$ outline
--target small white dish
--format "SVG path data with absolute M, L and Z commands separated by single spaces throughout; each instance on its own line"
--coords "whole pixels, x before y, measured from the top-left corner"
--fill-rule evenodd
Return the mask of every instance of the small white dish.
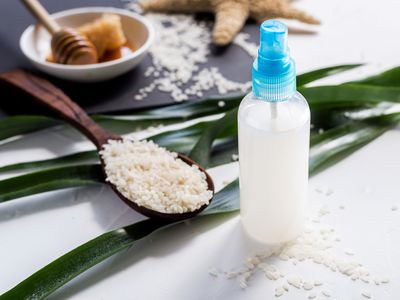
M 57 77 L 69 80 L 83 82 L 95 82 L 110 79 L 127 72 L 139 64 L 144 58 L 154 40 L 154 31 L 153 27 L 149 21 L 143 17 L 127 10 L 108 7 L 87 7 L 62 11 L 51 15 L 61 26 L 76 27 L 93 20 L 105 13 L 112 13 L 120 15 L 123 29 L 129 43 L 135 46 L 135 51 L 119 59 L 106 62 L 88 65 L 66 65 L 48 62 L 46 59 L 50 53 L 50 44 L 51 36 L 41 25 L 31 25 L 24 31 L 20 39 L 20 47 L 25 56 L 39 69 L 44 72 Z

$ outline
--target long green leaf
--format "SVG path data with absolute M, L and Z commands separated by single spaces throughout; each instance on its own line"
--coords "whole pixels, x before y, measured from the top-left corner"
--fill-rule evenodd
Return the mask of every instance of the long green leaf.
M 224 213 L 228 213 L 233 212 L 239 210 L 240 205 L 239 198 L 239 183 L 238 179 L 236 179 L 221 190 L 216 194 L 213 200 L 209 206 L 200 215 L 206 215 Z
M 232 95 L 202 99 L 204 100 L 193 101 L 140 111 L 132 115 L 92 115 L 93 119 L 108 130 L 119 134 L 123 134 L 145 129 L 151 126 L 166 125 L 180 122 L 208 115 L 223 113 L 237 106 L 245 94 L 238 95 Z M 14 116 L 6 118 L 0 120 L 0 140 L 23 134 L 33 132 L 61 124 L 65 124 L 62 121 L 43 116 Z M 224 105 L 219 104 L 223 101 Z
M 104 179 L 100 165 L 85 164 L 81 165 L 75 165 L 49 169 L 18 176 L 3 180 L 0 181 L 0 203 L 26 196 L 73 187 L 84 186 L 97 183 L 103 183 Z M 218 152 L 219 155 L 212 160 L 212 166 L 217 166 L 231 161 L 232 154 L 228 153 L 222 154 Z M 32 165 L 37 166 L 42 162 L 32 162 L 24 164 L 24 166 Z M 54 168 L 54 159 L 52 160 L 44 160 L 45 164 L 50 164 Z M 14 169 L 18 167 L 17 165 L 12 165 L 5 168 Z M 218 144 L 219 147 L 224 147 L 224 143 Z M 233 148 L 235 153 L 237 153 L 235 145 Z M 74 156 L 80 156 L 80 152 Z M 98 155 L 94 151 L 93 154 Z
M 170 226 L 150 220 L 146 220 L 105 234 L 77 248 L 40 270 L 0 297 L 0 299 L 20 299 L 43 298 L 76 276 L 105 259 L 133 244 L 140 239 L 144 239 L 157 230 L 161 230 Z M 327 167 L 337 160 L 342 159 L 372 140 L 399 121 L 399 114 L 390 115 L 371 118 L 361 126 L 359 121 L 355 121 L 338 128 L 330 130 L 318 136 L 313 136 L 310 160 L 310 171 L 311 175 Z M 210 214 L 231 212 L 239 209 L 238 192 L 238 183 L 236 181 L 217 194 L 213 202 L 203 214 Z M 89 178 L 89 182 L 99 182 L 103 180 L 99 166 L 85 166 L 62 168 L 42 172 L 42 174 L 51 174 L 53 178 L 65 177 L 63 171 L 69 170 L 75 175 L 85 173 L 92 174 L 82 180 Z M 207 136 L 200 145 L 209 151 L 216 151 L 217 147 L 212 147 L 217 136 L 215 124 L 206 128 L 202 136 Z M 220 143 L 222 150 L 230 142 L 229 151 L 235 148 L 235 139 L 226 138 L 227 143 Z M 16 179 L 12 178 L 0 182 L 0 188 L 6 186 L 5 182 Z M 81 168 L 78 172 L 72 170 L 74 168 Z M 210 156 L 206 159 L 210 162 Z M 26 181 L 23 181 L 23 188 Z M 55 189 L 59 188 L 54 184 Z M 194 154 L 199 153 L 195 150 Z M 21 176 L 26 179 L 30 178 Z
M 167 131 L 150 137 L 149 138 L 158 144 L 172 151 L 183 153 L 188 155 L 198 140 L 200 136 L 207 127 L 213 126 L 217 121 L 202 122 L 180 129 Z M 50 159 L 35 161 L 29 161 L 10 165 L 0 166 L 0 174 L 12 171 L 20 171 L 32 169 L 40 169 L 74 165 L 90 162 L 98 161 L 98 156 L 97 151 L 85 151 Z M 225 124 L 227 129 L 219 134 L 217 139 L 213 144 L 209 163 L 208 167 L 214 167 L 222 164 L 232 162 L 232 155 L 238 154 L 237 145 L 237 128 L 235 124 Z M 342 124 L 348 122 L 348 118 L 344 117 L 343 112 L 335 112 L 324 110 L 315 110 L 312 112 L 313 124 L 318 128 L 331 128 Z M 216 129 L 220 128 L 216 125 Z
M 203 122 L 181 129 L 168 131 L 148 138 L 152 140 L 161 146 L 165 147 L 171 151 L 179 152 L 188 155 L 198 140 L 200 136 L 207 127 L 213 125 L 213 122 Z M 68 155 L 55 158 L 35 161 L 30 161 L 8 165 L 0 166 L 0 174 L 13 171 L 22 171 L 34 169 L 57 168 L 63 166 L 69 166 L 92 162 L 98 162 L 98 155 L 96 150 L 88 151 L 79 152 Z M 229 130 L 224 131 L 218 135 L 218 139 L 212 144 L 212 150 L 209 159 L 208 167 L 213 167 L 231 162 L 233 155 L 238 153 L 236 136 L 237 136 L 236 126 L 230 126 Z M 349 120 L 343 116 L 343 113 L 325 113 L 319 112 L 313 114 L 313 124 L 318 128 L 328 128 L 342 124 Z
M 171 118 L 163 118 L 155 119 L 157 118 L 141 119 L 132 118 L 130 117 L 125 119 L 122 117 L 116 116 L 98 115 L 91 116 L 97 123 L 110 132 L 121 134 L 126 134 L 135 132 L 146 129 L 150 127 L 164 126 L 176 123 L 181 121 L 179 119 Z
M 195 144 L 204 130 L 206 128 L 216 121 L 212 121 L 208 122 L 201 122 L 191 126 L 180 129 L 167 131 L 147 138 L 152 140 L 161 146 L 165 147 L 172 151 L 188 154 Z M 31 161 L 8 165 L 2 166 L 0 168 L 0 173 L 3 173 L 13 171 L 21 171 L 31 169 L 37 169 L 52 168 L 71 165 L 75 165 L 90 162 L 98 162 L 98 156 L 97 151 L 89 151 L 79 152 L 68 155 L 50 159 L 35 161 Z M 221 146 L 230 141 L 217 141 L 216 145 Z M 219 138 L 223 138 L 227 136 L 222 134 Z M 231 135 L 237 135 L 234 131 Z
M 358 119 L 347 119 L 348 121 L 343 123 L 336 127 L 322 133 L 318 134 L 311 134 L 311 146 L 314 146 L 322 142 L 324 142 L 330 139 L 340 138 L 340 137 L 353 132 L 364 129 L 370 125 L 373 126 L 390 126 L 396 124 L 400 121 L 400 113 L 386 113 L 385 110 L 379 111 L 380 115 L 374 115 L 374 110 L 370 110 L 364 118 Z M 367 111 L 363 111 L 364 115 Z
M 374 139 L 400 121 L 400 113 L 391 114 L 368 118 L 364 120 L 351 122 L 324 132 L 321 134 L 313 134 L 311 138 L 310 173 L 322 170 L 345 157 Z M 0 201 L 9 200 L 38 193 L 89 184 L 95 182 L 102 182 L 103 178 L 99 166 L 83 165 L 81 166 L 73 166 L 36 172 L 0 181 Z M 227 163 L 232 161 L 232 155 L 238 153 L 237 144 L 237 132 L 224 139 L 216 139 L 217 131 L 223 131 L 221 123 L 228 125 L 234 123 L 233 119 L 236 118 L 236 112 L 232 111 L 224 118 L 212 122 L 212 126 L 208 126 L 204 131 L 202 137 L 196 145 L 192 148 L 197 150 L 190 154 L 193 159 L 202 160 L 207 167 L 213 167 Z M 96 168 L 96 172 L 92 172 L 92 168 Z M 189 144 L 194 145 L 194 139 Z M 64 178 L 59 181 L 54 178 Z M 204 155 L 204 153 L 211 153 L 211 155 Z
M 169 150 L 187 154 L 192 148 L 197 141 L 203 130 L 207 127 L 209 122 L 203 122 L 181 129 L 169 131 L 149 137 L 152 140 L 161 146 L 168 148 Z M 98 161 L 98 154 L 96 150 L 90 151 L 79 152 L 68 155 L 50 159 L 35 161 L 31 161 L 8 165 L 2 166 L 0 168 L 0 173 L 3 173 L 13 171 L 19 171 L 38 168 L 41 169 L 49 167 L 53 168 L 68 165 L 73 165 L 80 164 L 91 161 Z
M 68 166 L 91 162 L 98 162 L 98 152 L 94 150 L 92 151 L 87 151 L 79 152 L 68 155 L 55 158 L 35 161 L 30 161 L 8 165 L 2 166 L 0 168 L 0 173 L 4 173 L 12 171 L 20 171 L 34 169 L 54 168 L 64 166 Z M 196 142 L 206 125 L 205 123 L 201 123 L 179 130 L 170 131 L 159 134 L 149 138 L 161 146 L 168 148 L 169 150 L 184 153 L 188 153 Z
M 72 251 L 66 254 L 40 270 L 8 292 L 0 296 L 0 299 L 8 299 L 12 300 L 21 299 L 43 299 L 61 286 L 86 270 L 99 263 L 105 259 L 122 250 L 127 248 L 135 242 L 148 236 L 156 230 L 165 225 L 165 223 L 157 222 L 150 219 L 116 230 L 106 233 L 86 243 Z
M 400 103 L 400 88 L 387 87 L 383 87 L 364 85 L 348 84 L 350 85 L 328 86 L 320 86 L 316 87 L 302 88 L 299 90 L 307 100 L 312 109 L 345 108 L 350 109 L 356 107 L 376 105 L 383 102 Z
M 147 118 L 177 118 L 180 120 L 187 120 L 204 116 L 225 112 L 237 107 L 245 95 L 243 92 L 239 94 L 231 95 L 227 95 L 217 96 L 200 100 L 185 102 L 178 104 L 166 106 L 154 109 L 151 109 L 136 113 L 135 116 L 139 116 Z M 220 103 L 223 102 L 223 105 Z
M 71 166 L 83 164 L 90 162 L 98 162 L 98 154 L 96 150 L 90 151 L 78 152 L 73 154 L 50 159 L 35 161 L 30 161 L 8 165 L 0 167 L 0 174 L 3 173 L 35 169 L 58 168 L 64 166 Z M 209 167 L 213 167 L 230 162 L 233 154 L 237 154 L 237 143 L 236 138 L 230 138 L 218 140 L 214 143 Z M 199 136 L 200 135 L 183 138 L 177 141 L 171 140 L 168 144 L 166 140 L 159 144 L 165 147 L 172 151 L 178 152 L 186 154 L 192 149 Z
M 208 165 L 208 168 L 210 168 L 229 163 L 234 161 L 233 157 L 238 155 L 238 144 L 237 135 L 234 136 L 226 139 L 225 139 L 220 143 L 214 143 L 213 145 L 211 154 Z
M 205 130 L 196 144 L 191 151 L 189 155 L 192 159 L 196 161 L 201 165 L 206 167 L 210 164 L 211 149 L 214 142 L 217 137 L 223 132 L 227 130 L 237 133 L 237 113 L 238 109 L 236 108 L 226 113 L 224 117 L 214 122 Z
M 11 178 L 0 181 L 0 202 L 4 202 L 13 199 L 36 194 L 55 190 L 88 185 L 98 183 L 104 181 L 100 165 L 83 165 L 81 166 L 72 166 L 35 172 L 24 175 Z
M 49 295 L 63 285 L 83 272 L 116 253 L 131 246 L 136 242 L 152 235 L 156 230 L 163 230 L 181 222 L 174 223 L 172 224 L 148 219 L 104 234 L 84 244 L 62 256 L 37 272 L 6 293 L 0 296 L 1 300 L 10 299 L 42 299 Z M 239 206 L 238 189 L 237 180 L 216 194 L 211 205 L 201 214 L 204 215 L 228 213 L 237 210 Z
M 349 123 L 327 131 L 321 134 L 316 134 L 311 137 L 311 143 L 309 167 L 310 174 L 315 174 L 331 166 L 367 144 L 381 135 L 400 121 L 400 113 L 394 113 L 390 114 L 372 117 L 359 121 L 353 121 Z
M 131 132 L 151 126 L 165 125 L 213 114 L 223 113 L 237 107 L 244 96 L 244 93 L 235 95 L 221 96 L 188 102 L 140 111 L 133 114 L 115 115 L 92 115 L 93 119 L 110 131 L 121 134 Z M 63 124 L 61 121 L 42 116 L 16 116 L 0 120 L 0 140 L 23 134 L 25 134 L 58 125 Z M 360 66 L 357 64 L 345 65 L 334 66 L 302 74 L 297 77 L 297 82 L 299 87 L 316 80 Z M 220 106 L 221 101 L 225 104 Z M 388 80 L 381 81 L 388 83 Z M 389 78 L 389 75 L 385 77 Z
M 115 116 L 109 115 L 94 115 L 93 118 L 100 124 L 110 131 L 121 134 L 127 133 L 153 126 L 170 124 L 211 114 L 223 113 L 233 108 L 238 106 L 244 94 L 234 96 L 214 98 L 174 105 L 143 111 L 132 116 L 126 115 Z M 337 108 L 345 108 L 357 107 L 365 105 L 374 105 L 382 101 L 395 102 L 399 102 L 397 89 L 387 89 L 380 87 L 360 87 L 360 85 L 351 85 L 349 88 L 341 86 L 329 86 L 309 88 L 301 88 L 300 90 L 310 102 L 310 106 L 317 109 L 322 107 Z M 41 116 L 15 116 L 0 120 L 0 140 L 6 139 L 15 136 L 33 132 L 63 123 L 52 118 Z M 397 68 L 371 79 L 359 82 L 362 83 L 381 84 L 399 86 L 398 75 L 399 72 Z M 315 71 L 298 76 L 302 81 L 314 78 L 318 79 L 332 74 L 328 71 L 333 69 L 336 73 L 358 65 L 349 65 L 347 66 L 339 66 Z M 226 104 L 221 107 L 217 104 L 222 101 Z
M 165 225 L 152 220 L 147 220 L 129 226 L 106 233 L 94 239 L 71 251 L 44 267 L 1 296 L 0 300 L 17 299 L 42 299 L 50 294 L 86 270 L 122 250 L 132 245 L 140 239 L 146 239 L 156 230 L 160 231 L 166 229 L 169 225 Z M 325 139 L 319 140 L 315 147 L 319 147 L 317 152 L 311 155 L 311 162 L 312 166 L 310 174 L 313 175 L 331 163 L 331 154 L 335 152 L 342 153 L 342 158 L 356 150 L 359 143 L 357 139 L 345 139 L 349 132 L 347 128 L 343 137 L 337 132 L 333 135 L 328 132 L 324 133 Z M 216 194 L 212 204 L 202 214 L 210 214 L 225 213 L 239 210 L 238 184 L 237 180 Z M 377 136 L 373 130 L 368 134 L 364 135 L 363 140 L 364 144 L 372 140 Z M 352 136 L 359 128 L 359 124 L 357 124 L 354 131 L 349 130 Z M 329 147 L 323 147 L 324 143 L 331 143 Z M 390 121 L 385 128 L 390 128 Z M 379 124 L 386 124 L 390 117 L 386 121 Z M 397 117 L 393 117 L 393 121 L 397 121 Z M 367 124 L 366 126 L 376 126 Z
M 348 83 L 355 84 L 362 84 L 379 86 L 394 87 L 400 87 L 400 67 L 396 67 L 391 69 L 370 77 L 368 77 L 362 80 L 350 82 Z
M 4 173 L 12 171 L 19 171 L 38 168 L 44 168 L 49 167 L 54 168 L 68 165 L 69 166 L 88 162 L 93 161 L 98 161 L 98 155 L 97 151 L 85 151 L 72 154 L 51 159 L 42 160 L 36 161 L 31 161 L 13 164 L 0 167 L 0 173 Z
M 363 128 L 357 124 L 354 127 L 350 126 L 346 126 L 337 130 L 334 129 L 338 135 L 331 139 L 328 139 L 318 143 L 313 149 L 311 147 L 309 167 L 310 173 L 317 173 L 327 168 L 341 160 L 370 142 L 385 132 L 389 128 L 384 126 L 366 126 Z M 332 134 L 327 132 L 327 136 Z M 347 132 L 344 135 L 343 132 Z M 344 139 L 344 142 L 340 141 Z
M 236 95 L 231 95 L 214 97 L 171 105 L 140 111 L 132 115 L 94 115 L 93 119 L 110 131 L 121 134 L 143 129 L 147 128 L 151 126 L 166 125 L 215 114 L 223 113 L 237 106 L 245 94 L 238 94 Z M 224 105 L 220 105 L 222 101 Z
M 214 130 L 210 127 L 220 121 L 216 120 L 208 122 L 201 122 L 191 126 L 180 129 L 167 131 L 150 137 L 149 138 L 158 144 L 172 151 L 183 153 L 188 155 L 198 140 L 200 136 L 205 130 Z M 0 173 L 15 171 L 22 171 L 30 169 L 34 169 L 55 168 L 63 166 L 69 166 L 92 162 L 98 162 L 98 156 L 97 151 L 85 151 L 50 159 L 35 161 L 29 161 L 0 167 Z M 212 144 L 211 154 L 209 159 L 209 163 L 207 167 L 213 167 L 227 163 L 232 162 L 232 156 L 238 154 L 237 143 L 237 128 L 236 124 L 224 124 L 229 125 L 227 130 L 218 135 L 218 139 Z M 312 110 L 312 122 L 316 128 L 322 128 L 329 129 L 350 122 L 349 118 L 344 116 L 343 112 L 326 110 Z M 322 137 L 321 135 L 313 135 L 312 142 L 315 138 Z M 377 113 L 384 113 L 380 109 Z M 219 124 L 215 127 L 219 130 Z M 340 131 L 341 135 L 344 132 Z
M 197 141 L 204 130 L 208 126 L 214 122 L 201 122 L 194 125 L 180 129 L 167 131 L 149 138 L 159 145 L 165 147 L 171 151 L 179 152 L 187 155 Z
M 65 156 L 54 159 L 22 163 L 1 167 L 0 171 L 19 170 L 23 168 L 52 166 L 52 168 L 67 164 L 74 164 L 70 166 L 54 169 L 44 170 L 10 178 L 0 181 L 0 202 L 49 191 L 90 184 L 97 182 L 103 182 L 102 172 L 100 166 L 96 165 L 74 165 L 96 159 L 97 155 L 97 151 L 88 151 Z M 212 124 L 217 124 L 218 120 L 215 121 L 198 123 L 192 126 L 178 130 L 171 131 L 156 135 L 151 138 L 156 142 L 174 151 L 180 151 L 187 153 L 198 140 L 201 133 Z M 223 163 L 227 160 L 222 158 L 221 150 L 231 144 L 231 139 L 225 137 L 233 134 L 236 136 L 235 130 L 233 133 L 229 130 L 221 130 L 219 136 L 219 140 L 216 135 L 211 142 L 215 142 L 215 147 L 219 156 L 213 160 L 214 166 L 219 163 Z M 208 151 L 212 152 L 213 147 L 209 148 L 207 144 L 203 151 Z
M 29 116 L 22 115 L 18 116 L 9 117 L 4 119 L 0 119 L 0 140 L 3 140 L 12 137 L 33 132 L 40 130 L 57 125 L 61 123 L 60 121 L 55 119 L 43 116 L 27 115 Z
M 362 66 L 362 64 L 348 64 L 344 65 L 339 65 L 321 69 L 316 70 L 305 73 L 297 76 L 296 80 L 297 84 L 297 87 L 301 87 L 307 84 L 320 79 L 340 73 L 348 70 Z

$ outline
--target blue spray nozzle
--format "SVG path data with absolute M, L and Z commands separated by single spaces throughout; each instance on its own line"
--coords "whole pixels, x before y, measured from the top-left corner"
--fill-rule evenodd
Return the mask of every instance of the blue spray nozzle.
M 259 54 L 263 56 L 267 59 L 278 59 L 282 58 L 286 56 L 288 52 L 287 45 L 287 27 L 283 23 L 273 20 L 263 22 L 260 28 L 260 43 Z
M 261 99 L 273 102 L 281 101 L 285 100 L 294 94 L 296 89 L 296 78 L 294 61 L 290 57 L 287 42 L 287 28 L 285 24 L 275 20 L 269 20 L 262 23 L 260 30 L 260 45 L 257 57 L 253 65 L 253 91 L 255 96 Z

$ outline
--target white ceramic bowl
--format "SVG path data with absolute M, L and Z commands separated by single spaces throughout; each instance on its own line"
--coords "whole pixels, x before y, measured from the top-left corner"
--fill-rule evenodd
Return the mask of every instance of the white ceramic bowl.
M 132 53 L 116 60 L 96 64 L 86 65 L 66 65 L 47 62 L 46 58 L 50 53 L 50 44 L 51 36 L 42 26 L 36 25 L 29 26 L 23 33 L 20 39 L 20 47 L 25 56 L 39 69 L 47 73 L 57 77 L 74 81 L 87 82 L 91 82 L 100 81 L 112 78 L 122 74 L 132 69 L 140 63 L 144 58 L 154 39 L 154 30 L 150 22 L 143 17 L 127 10 L 107 7 L 88 7 L 68 10 L 56 13 L 52 15 L 61 26 L 76 27 L 93 20 L 105 13 L 112 13 L 117 14 L 121 17 L 122 27 L 129 43 L 135 46 L 136 50 Z

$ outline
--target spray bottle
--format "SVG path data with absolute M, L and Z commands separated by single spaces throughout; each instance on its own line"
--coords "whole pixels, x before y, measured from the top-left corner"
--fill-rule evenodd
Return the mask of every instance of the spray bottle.
M 260 28 L 260 44 L 258 55 L 253 64 L 252 77 L 252 91 L 242 101 L 239 108 L 238 117 L 240 184 L 241 218 L 245 231 L 253 238 L 263 243 L 279 243 L 293 239 L 302 231 L 305 217 L 305 206 L 307 198 L 309 141 L 310 129 L 310 110 L 305 98 L 296 89 L 296 74 L 294 61 L 290 58 L 287 43 L 287 27 L 281 22 L 273 20 L 263 22 Z

